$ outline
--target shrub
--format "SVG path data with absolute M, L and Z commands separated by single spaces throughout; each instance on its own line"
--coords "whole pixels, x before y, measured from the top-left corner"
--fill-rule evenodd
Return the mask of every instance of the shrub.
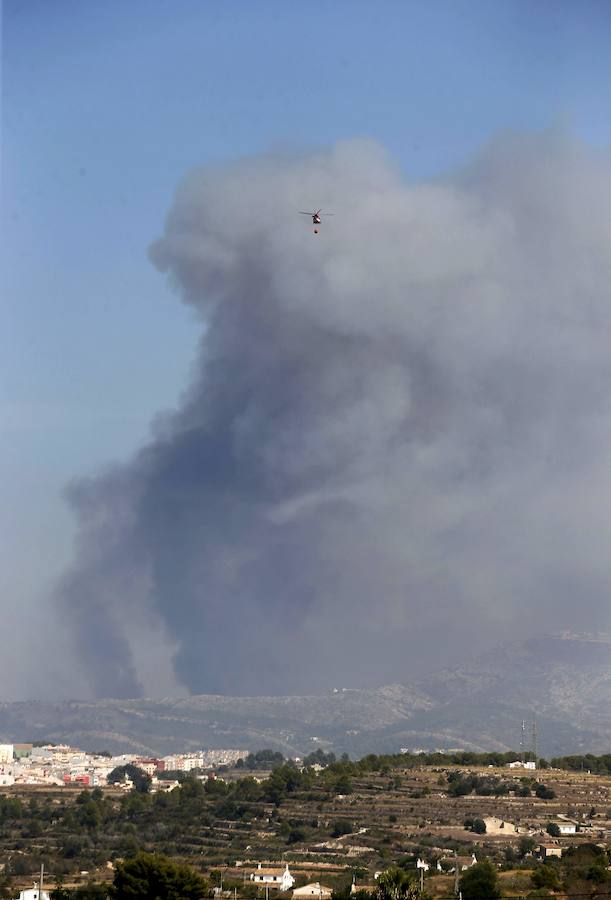
M 535 794 L 537 798 L 546 800 L 550 800 L 556 797 L 555 791 L 551 788 L 543 784 L 538 784 L 535 789 Z

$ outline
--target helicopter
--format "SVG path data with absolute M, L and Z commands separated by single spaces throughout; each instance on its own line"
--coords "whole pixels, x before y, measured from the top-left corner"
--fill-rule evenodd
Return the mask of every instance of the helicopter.
M 322 209 L 318 209 L 317 211 L 311 212 L 299 211 L 300 214 L 311 216 L 314 227 L 314 233 L 318 235 L 319 230 L 316 226 L 321 224 L 321 219 Z M 335 214 L 329 213 L 325 213 L 324 216 L 331 216 Z

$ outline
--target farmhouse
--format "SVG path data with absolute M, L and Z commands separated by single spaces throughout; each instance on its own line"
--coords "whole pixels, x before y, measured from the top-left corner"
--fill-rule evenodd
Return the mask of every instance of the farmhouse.
M 560 858 L 562 855 L 562 849 L 559 845 L 550 843 L 540 843 L 538 850 L 538 856 L 542 859 L 546 859 L 554 857 Z
M 281 891 L 288 891 L 293 885 L 295 881 L 294 877 L 290 873 L 288 863 L 284 870 L 280 868 L 262 868 L 260 862 L 257 868 L 250 876 L 250 880 L 258 885 L 278 889 Z

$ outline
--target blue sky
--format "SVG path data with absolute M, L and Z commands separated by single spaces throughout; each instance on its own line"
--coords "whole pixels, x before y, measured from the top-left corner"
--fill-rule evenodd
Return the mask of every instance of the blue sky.
M 147 247 L 160 232 L 177 180 L 194 165 L 268 151 L 299 152 L 346 137 L 367 136 L 382 142 L 412 179 L 434 176 L 471 159 L 492 137 L 504 130 L 566 128 L 592 144 L 606 146 L 611 139 L 611 4 L 602 0 L 515 0 L 421 0 L 417 2 L 273 2 L 266 0 L 208 2 L 140 0 L 95 2 L 5 0 L 3 7 L 3 220 L 4 288 L 0 316 L 0 405 L 1 589 L 15 627 L 24 631 L 33 610 L 53 618 L 45 604 L 50 585 L 69 555 L 74 528 L 60 494 L 70 477 L 95 473 L 105 463 L 124 458 L 143 442 L 154 413 L 171 406 L 185 385 L 200 328 L 147 259 Z

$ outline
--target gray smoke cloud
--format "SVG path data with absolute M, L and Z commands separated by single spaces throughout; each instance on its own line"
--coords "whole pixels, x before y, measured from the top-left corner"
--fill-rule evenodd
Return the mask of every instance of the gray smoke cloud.
M 300 158 L 257 158 L 192 172 L 179 187 L 162 236 L 151 248 L 151 258 L 202 320 L 202 340 L 191 383 L 176 410 L 157 419 L 150 442 L 132 460 L 70 487 L 70 501 L 81 523 L 75 563 L 62 582 L 58 603 L 67 609 L 92 695 L 126 696 L 181 688 L 193 692 L 282 693 L 401 680 L 499 640 L 539 631 L 609 628 L 611 508 L 611 157 L 561 134 L 504 135 L 464 170 L 431 182 L 409 182 L 375 142 L 352 141 Z M 320 206 L 333 212 L 317 236 L 297 210 Z

